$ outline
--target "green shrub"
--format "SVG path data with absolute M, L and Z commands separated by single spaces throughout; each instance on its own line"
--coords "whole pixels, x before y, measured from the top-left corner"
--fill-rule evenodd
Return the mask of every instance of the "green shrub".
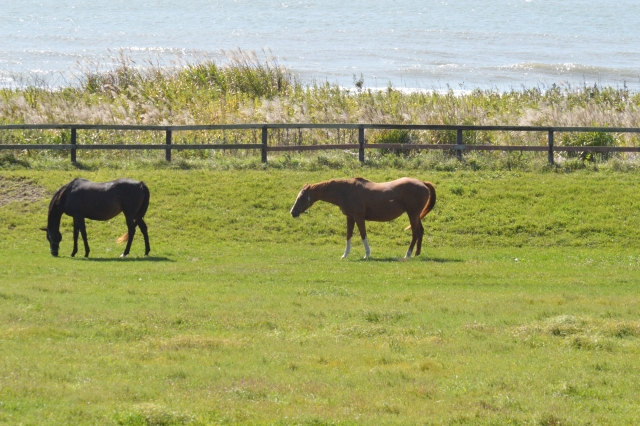
M 26 168 L 29 168 L 29 162 L 23 159 L 16 158 L 15 153 L 2 153 L 0 156 L 0 168 L 3 168 L 13 166 L 18 166 Z
M 609 133 L 595 132 L 583 132 L 575 134 L 564 134 L 561 139 L 563 146 L 585 146 L 583 147 L 617 146 L 617 141 L 613 134 Z M 567 152 L 567 157 L 572 158 L 579 157 L 582 161 L 593 162 L 597 160 L 606 160 L 611 157 L 611 153 L 598 153 L 588 150 L 578 152 Z
M 393 129 L 391 130 L 383 130 L 375 133 L 372 139 L 372 143 L 389 144 L 408 144 L 412 143 L 412 135 L 409 130 L 401 129 Z M 392 153 L 399 155 L 408 155 L 411 150 L 403 149 L 380 149 L 379 151 L 383 154 Z

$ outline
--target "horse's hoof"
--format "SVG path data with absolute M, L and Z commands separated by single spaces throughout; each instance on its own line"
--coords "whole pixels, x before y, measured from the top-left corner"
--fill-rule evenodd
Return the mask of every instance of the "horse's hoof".
M 127 257 L 127 255 L 123 254 L 122 255 L 121 253 L 120 258 L 124 258 L 123 259 Z

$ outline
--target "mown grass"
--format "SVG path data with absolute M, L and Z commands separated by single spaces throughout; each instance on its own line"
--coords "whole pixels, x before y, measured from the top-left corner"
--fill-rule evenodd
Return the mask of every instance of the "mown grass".
M 407 170 L 356 166 L 344 169 L 293 170 L 271 168 L 264 170 L 159 169 L 145 166 L 124 170 L 97 167 L 91 170 L 13 170 L 0 173 L 0 266 L 0 423 L 161 425 L 174 424 L 507 424 L 537 425 L 636 424 L 640 417 L 637 358 L 640 347 L 640 302 L 636 289 L 640 272 L 637 188 L 640 178 L 636 173 L 586 170 L 573 172 L 477 171 L 409 171 L 414 176 L 435 182 L 439 203 L 425 219 L 426 237 L 424 255 L 404 262 L 401 258 L 409 241 L 404 219 L 368 226 L 373 259 L 362 262 L 363 248 L 356 243 L 348 261 L 338 260 L 344 248 L 344 218 L 336 207 L 320 203 L 300 219 L 292 220 L 288 211 L 303 183 L 359 175 L 380 181 L 405 175 Z M 99 181 L 125 175 L 146 181 L 152 191 L 148 219 L 152 249 L 151 258 L 142 257 L 142 240 L 134 241 L 131 258 L 121 261 L 115 239 L 124 232 L 123 218 L 87 224 L 92 257 L 72 260 L 70 219 L 63 222 L 62 258 L 52 258 L 40 228 L 45 222 L 48 197 L 57 187 L 78 175 Z M 27 198 L 18 196 L 20 187 L 29 189 Z

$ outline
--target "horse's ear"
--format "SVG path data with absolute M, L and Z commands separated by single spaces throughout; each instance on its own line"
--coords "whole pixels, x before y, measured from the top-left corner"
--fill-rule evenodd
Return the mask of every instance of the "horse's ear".
M 46 232 L 49 230 L 45 227 L 42 227 L 40 228 L 39 229 Z

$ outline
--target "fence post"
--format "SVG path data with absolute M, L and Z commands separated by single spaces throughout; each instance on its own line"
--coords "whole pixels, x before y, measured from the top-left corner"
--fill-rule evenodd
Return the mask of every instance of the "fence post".
M 262 128 L 262 147 L 261 151 L 262 155 L 262 162 L 265 163 L 267 162 L 267 154 L 268 134 L 268 129 L 266 125 L 265 124 Z
M 76 162 L 76 150 L 75 146 L 77 143 L 77 129 L 75 128 L 71 128 L 71 145 L 73 146 L 70 153 L 71 157 L 71 162 L 75 164 Z
M 365 138 L 365 134 L 364 127 L 360 126 L 358 130 L 359 155 L 359 161 L 364 163 L 365 159 L 364 152 Z
M 459 148 L 463 145 L 463 132 L 461 128 L 457 129 L 456 142 L 457 147 L 458 145 L 458 149 L 456 149 L 456 155 L 458 160 L 462 160 L 462 149 Z
M 170 130 L 166 130 L 166 143 L 167 147 L 165 151 L 165 158 L 167 162 L 171 162 L 171 155 L 172 135 L 172 131 Z
M 554 131 L 549 129 L 548 134 L 548 148 L 549 146 L 548 153 L 548 159 L 549 165 L 554 165 L 554 153 L 553 149 L 554 143 Z

